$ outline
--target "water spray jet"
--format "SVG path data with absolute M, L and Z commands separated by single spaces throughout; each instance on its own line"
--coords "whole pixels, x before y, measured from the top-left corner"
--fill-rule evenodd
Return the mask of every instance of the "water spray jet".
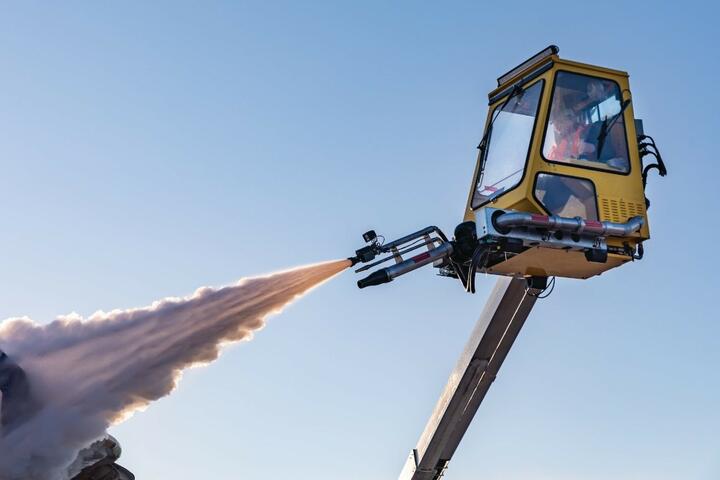
M 95 478 L 88 473 L 100 468 L 115 468 L 97 460 L 104 451 L 120 453 L 105 436 L 107 428 L 130 417 L 132 413 L 171 393 L 176 387 L 181 374 L 185 369 L 215 361 L 226 344 L 250 340 L 255 332 L 264 327 L 267 316 L 279 313 L 289 304 L 348 268 L 352 262 L 346 259 L 301 267 L 264 276 L 243 279 L 233 285 L 219 288 L 201 288 L 189 297 L 163 299 L 148 307 L 94 314 L 88 320 L 72 314 L 42 326 L 26 318 L 7 320 L 0 324 L 0 345 L 7 354 L 0 365 L 0 390 L 2 394 L 2 424 L 0 428 L 0 480 L 46 480 Z M 117 466 L 118 478 L 130 478 Z M 93 448 L 80 451 L 98 439 Z M 27 410 L 28 405 L 38 406 L 31 411 Z

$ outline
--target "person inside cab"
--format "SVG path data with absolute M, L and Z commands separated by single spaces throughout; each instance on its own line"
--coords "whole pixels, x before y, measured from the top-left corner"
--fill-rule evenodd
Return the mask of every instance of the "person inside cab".
M 579 96 L 568 93 L 562 95 L 558 95 L 554 101 L 550 121 L 554 142 L 546 156 L 549 160 L 562 162 L 589 157 L 595 150 L 595 145 L 588 141 L 589 125 L 582 122 L 578 113 L 575 109 L 579 102 Z
M 622 116 L 622 106 L 619 88 L 614 82 L 593 77 L 565 72 L 559 72 L 556 81 L 543 150 L 544 157 L 549 161 L 574 164 L 586 167 L 625 173 L 629 170 L 624 122 Z

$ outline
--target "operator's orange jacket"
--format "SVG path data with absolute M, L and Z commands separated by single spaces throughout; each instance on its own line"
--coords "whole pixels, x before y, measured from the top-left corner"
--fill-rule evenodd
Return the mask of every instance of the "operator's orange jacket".
M 581 153 L 580 148 L 583 141 L 589 128 L 589 125 L 582 125 L 577 128 L 574 133 L 563 138 L 560 142 L 553 145 L 548 155 L 548 160 L 562 161 L 569 158 L 579 158 Z

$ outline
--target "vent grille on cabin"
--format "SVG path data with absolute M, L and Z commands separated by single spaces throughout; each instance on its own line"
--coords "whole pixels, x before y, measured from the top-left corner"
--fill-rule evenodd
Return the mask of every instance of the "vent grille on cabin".
M 601 198 L 601 219 L 604 220 L 621 223 L 627 222 L 629 218 L 636 216 L 645 216 L 645 206 L 641 203 L 625 201 L 621 199 L 607 198 Z

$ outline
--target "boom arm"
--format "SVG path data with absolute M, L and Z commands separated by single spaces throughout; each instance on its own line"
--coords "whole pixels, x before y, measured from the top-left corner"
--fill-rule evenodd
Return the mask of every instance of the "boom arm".
M 463 352 L 451 375 L 445 388 L 415 448 L 409 456 L 398 480 L 437 480 L 442 476 L 488 390 L 533 307 L 538 295 L 544 290 L 544 285 L 537 285 L 538 278 L 524 279 L 500 277 L 496 284 Z

